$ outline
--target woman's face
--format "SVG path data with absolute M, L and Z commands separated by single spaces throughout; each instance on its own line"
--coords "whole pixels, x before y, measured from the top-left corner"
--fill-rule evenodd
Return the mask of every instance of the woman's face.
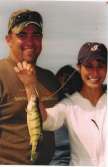
M 107 70 L 107 68 L 106 63 L 105 65 L 102 61 L 98 60 L 87 60 L 89 61 L 85 64 L 87 65 L 80 64 L 82 65 L 78 65 L 79 71 L 81 75 L 81 77 L 83 81 L 83 86 L 84 86 L 91 88 L 95 88 L 93 89 L 101 87 L 103 82 L 104 82 L 106 76 Z

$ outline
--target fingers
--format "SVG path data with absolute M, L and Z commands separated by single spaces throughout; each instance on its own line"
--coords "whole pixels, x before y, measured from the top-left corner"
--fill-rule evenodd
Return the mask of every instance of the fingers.
M 25 61 L 17 63 L 17 66 L 14 67 L 14 70 L 18 73 L 26 70 L 26 71 L 30 72 L 29 73 L 33 71 L 31 64 L 27 63 L 28 62 Z
M 33 71 L 32 67 L 33 66 L 25 61 L 23 61 L 22 64 L 23 69 L 30 71 Z
M 16 73 L 19 73 L 20 71 L 16 65 L 14 68 L 14 69 Z
M 17 63 L 17 66 L 20 71 L 24 69 L 23 68 L 22 63 L 18 62 L 20 63 Z

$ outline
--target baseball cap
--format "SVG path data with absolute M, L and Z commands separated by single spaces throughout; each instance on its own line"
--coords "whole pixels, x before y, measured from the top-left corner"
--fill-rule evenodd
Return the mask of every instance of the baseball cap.
M 95 59 L 97 59 L 103 61 L 106 65 L 107 63 L 107 49 L 105 45 L 101 43 L 93 42 L 88 42 L 84 44 L 80 49 L 78 56 L 78 64 L 86 64 L 88 60 Z
M 24 10 L 18 10 L 12 13 L 12 14 L 9 19 L 8 26 L 8 33 L 10 33 L 12 31 L 16 33 L 18 33 L 22 31 L 24 27 L 25 27 L 29 24 L 34 24 L 36 25 L 39 32 L 42 33 L 43 23 L 42 17 L 39 12 L 26 9 Z

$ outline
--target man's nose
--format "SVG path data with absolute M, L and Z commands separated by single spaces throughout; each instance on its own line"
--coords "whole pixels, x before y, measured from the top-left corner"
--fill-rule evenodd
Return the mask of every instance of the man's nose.
M 30 45 L 32 45 L 34 41 L 33 38 L 33 36 L 32 35 L 28 35 L 26 39 L 26 43 Z

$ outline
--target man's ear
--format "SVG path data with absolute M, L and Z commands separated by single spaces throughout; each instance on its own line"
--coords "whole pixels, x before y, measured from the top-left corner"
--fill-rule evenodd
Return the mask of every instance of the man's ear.
M 6 35 L 5 39 L 8 45 L 11 47 L 11 35 L 9 34 L 7 35 Z

